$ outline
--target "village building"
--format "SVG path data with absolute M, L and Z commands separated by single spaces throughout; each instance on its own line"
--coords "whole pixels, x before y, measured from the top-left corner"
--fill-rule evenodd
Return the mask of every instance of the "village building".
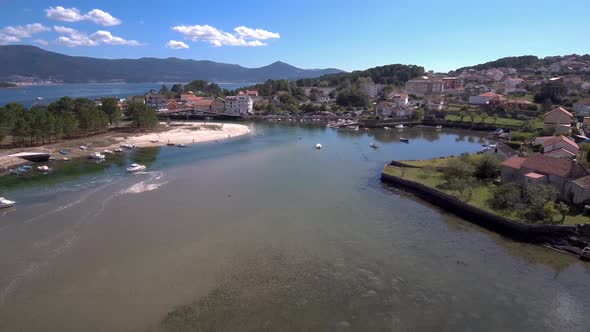
M 577 116 L 590 116 L 590 98 L 586 98 L 575 103 L 574 106 L 574 110 Z
M 409 97 L 408 94 L 404 93 L 394 92 L 390 92 L 386 97 L 386 101 L 398 103 L 396 104 L 403 106 L 408 105 L 409 101 Z
M 444 85 L 441 79 L 432 78 L 427 76 L 420 77 L 410 80 L 406 83 L 406 92 L 417 96 L 421 96 L 442 94 L 444 91 Z
M 571 131 L 571 124 L 574 119 L 573 114 L 561 107 L 559 107 L 545 114 L 544 119 L 544 131 L 557 134 L 569 134 Z
M 366 94 L 369 98 L 375 98 L 379 96 L 385 87 L 385 85 L 381 84 L 369 83 L 365 83 L 360 86 L 362 92 Z
M 504 93 L 506 94 L 519 93 L 526 93 L 527 91 L 524 85 L 524 79 L 520 78 L 507 78 L 504 82 Z
M 488 105 L 501 104 L 505 101 L 505 97 L 499 94 L 497 94 L 493 92 L 487 92 L 477 96 L 473 96 L 469 97 L 469 104 L 476 105 Z
M 191 104 L 198 101 L 203 99 L 205 97 L 197 96 L 191 91 L 189 91 L 186 93 L 181 94 L 180 99 L 181 102 L 184 102 L 188 104 Z
M 535 144 L 539 144 L 543 146 L 543 154 L 554 157 L 575 158 L 580 150 L 579 146 L 571 139 L 562 135 L 558 136 L 549 136 L 539 137 L 535 139 Z
M 253 111 L 253 101 L 251 97 L 247 95 L 238 95 L 236 96 L 229 96 L 225 98 L 225 113 L 232 115 L 242 115 L 251 114 Z
M 145 102 L 147 105 L 157 110 L 164 108 L 165 108 L 166 104 L 166 98 L 164 95 L 157 93 L 149 92 L 151 93 L 148 93 L 144 96 Z
M 415 109 L 411 107 L 399 105 L 399 104 L 395 102 L 381 101 L 376 106 L 376 115 L 385 118 L 407 119 L 413 117 L 415 113 Z
M 545 155 L 534 154 L 525 158 L 516 156 L 511 157 L 503 162 L 501 168 L 501 183 L 516 183 L 524 187 L 532 185 L 551 185 L 556 189 L 561 199 L 573 202 L 581 202 L 586 200 L 590 195 L 590 188 L 582 190 L 577 190 L 579 185 L 573 184 L 574 181 L 589 176 L 588 172 L 579 164 L 573 160 L 565 158 L 556 158 Z

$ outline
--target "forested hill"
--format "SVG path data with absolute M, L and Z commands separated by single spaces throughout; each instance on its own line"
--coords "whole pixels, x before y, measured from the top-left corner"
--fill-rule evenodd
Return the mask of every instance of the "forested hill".
M 336 86 L 345 81 L 355 82 L 362 77 L 370 77 L 374 83 L 379 83 L 389 85 L 403 85 L 409 80 L 416 77 L 424 75 L 425 72 L 424 67 L 415 65 L 392 64 L 390 65 L 380 66 L 360 71 L 354 71 L 350 73 L 343 73 L 329 74 L 316 78 L 303 79 L 297 80 L 297 86 Z
M 543 60 L 536 56 L 530 55 L 525 55 L 523 56 L 505 57 L 492 61 L 472 66 L 463 67 L 455 70 L 455 72 L 461 72 L 464 70 L 474 69 L 475 70 L 485 70 L 495 68 L 510 68 L 521 69 L 530 67 L 534 67 L 540 64 Z
M 315 77 L 343 71 L 336 69 L 302 69 L 279 61 L 264 67 L 256 68 L 248 68 L 233 64 L 220 63 L 204 60 L 190 60 L 175 58 L 106 59 L 72 56 L 47 51 L 34 46 L 24 45 L 6 45 L 0 47 L 0 81 L 12 81 L 16 77 L 29 77 L 45 80 L 62 81 L 68 83 L 110 82 L 187 82 L 196 79 L 218 82 L 260 82 L 269 79 L 283 79 L 294 80 L 302 78 Z

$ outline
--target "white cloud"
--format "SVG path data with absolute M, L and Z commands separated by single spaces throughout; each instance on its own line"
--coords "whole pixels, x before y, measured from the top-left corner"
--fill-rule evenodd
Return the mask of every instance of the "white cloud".
M 61 26 L 54 26 L 54 30 L 58 33 L 67 36 L 60 36 L 56 41 L 58 44 L 69 47 L 88 46 L 97 46 L 102 44 L 113 45 L 141 46 L 141 44 L 135 40 L 127 40 L 121 37 L 113 36 L 109 31 L 99 30 L 89 36 L 84 33 L 74 29 Z
M 0 44 L 4 44 L 20 42 L 23 38 L 29 38 L 34 34 L 50 30 L 50 28 L 46 27 L 39 23 L 34 23 L 21 26 L 8 26 L 0 30 Z
M 261 29 L 252 29 L 244 26 L 233 28 L 239 36 L 246 39 L 264 40 L 269 39 L 277 39 L 281 36 L 277 33 L 275 33 Z
M 165 46 L 168 48 L 175 49 L 187 49 L 190 47 L 185 43 L 181 41 L 171 40 L 167 42 Z
M 121 20 L 117 19 L 107 12 L 103 11 L 99 9 L 94 9 L 90 11 L 86 14 L 81 14 L 77 8 L 66 8 L 59 6 L 55 7 L 50 7 L 45 10 L 47 18 L 60 21 L 67 22 L 92 21 L 97 24 L 104 26 L 113 26 L 121 24 Z
M 40 39 L 38 39 L 34 41 L 36 43 L 43 46 L 46 46 L 50 43 L 46 40 Z
M 207 42 L 216 47 L 225 46 L 251 46 L 249 47 L 265 46 L 266 44 L 260 41 L 262 40 L 274 38 L 280 38 L 279 34 L 260 29 L 252 29 L 242 26 L 235 28 L 236 34 L 228 33 L 208 25 L 195 25 L 191 26 L 183 25 L 172 27 L 172 29 L 183 34 L 185 38 L 195 42 L 200 41 Z

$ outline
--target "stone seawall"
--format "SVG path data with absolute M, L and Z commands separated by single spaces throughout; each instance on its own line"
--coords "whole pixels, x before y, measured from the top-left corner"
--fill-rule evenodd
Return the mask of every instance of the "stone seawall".
M 381 177 L 381 181 L 412 193 L 424 200 L 458 216 L 472 223 L 516 240 L 525 242 L 557 244 L 568 241 L 569 238 L 576 235 L 576 226 L 546 225 L 534 225 L 518 223 L 475 207 L 468 204 L 455 197 L 425 185 L 388 174 L 382 173 Z

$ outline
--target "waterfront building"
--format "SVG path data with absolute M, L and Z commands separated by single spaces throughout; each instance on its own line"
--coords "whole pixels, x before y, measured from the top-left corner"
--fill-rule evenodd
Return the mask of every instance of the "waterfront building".
M 240 115 L 251 114 L 253 111 L 253 101 L 251 97 L 247 95 L 238 95 L 236 96 L 229 96 L 225 98 L 225 113 L 233 115 Z

